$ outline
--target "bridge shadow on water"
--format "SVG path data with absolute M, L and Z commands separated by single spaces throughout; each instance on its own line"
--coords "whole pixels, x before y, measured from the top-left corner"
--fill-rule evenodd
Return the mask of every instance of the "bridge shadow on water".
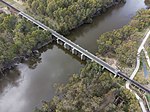
M 71 51 L 64 48 L 63 45 L 60 45 L 55 42 L 54 41 L 54 45 L 58 46 L 57 47 L 65 52 L 65 54 L 69 54 L 72 58 L 77 60 L 78 61 L 82 64 L 85 65 L 88 60 L 84 60 L 86 59 L 82 60 L 81 59 L 79 55 L 75 55 L 71 53 Z
M 52 43 L 51 43 L 43 47 L 38 50 L 40 52 L 36 55 L 34 55 L 30 57 L 26 60 L 25 59 L 22 63 L 26 64 L 31 69 L 35 69 L 40 62 L 41 64 L 42 58 L 41 57 L 42 53 L 46 52 L 48 50 L 53 50 L 54 46 L 57 46 L 59 50 L 60 49 L 64 51 L 62 52 L 66 52 L 64 53 L 67 54 L 73 58 L 74 59 L 75 59 L 83 65 L 87 64 L 85 63 L 89 61 L 88 59 L 81 60 L 80 55 L 75 55 L 71 53 L 71 51 L 64 48 L 63 45 L 60 45 L 55 42 L 54 42 Z

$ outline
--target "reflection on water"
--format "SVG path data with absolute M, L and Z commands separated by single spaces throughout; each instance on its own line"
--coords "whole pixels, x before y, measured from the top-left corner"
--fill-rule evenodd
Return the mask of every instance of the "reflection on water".
M 16 69 L 14 70 L 9 71 L 9 73 L 7 73 L 7 75 L 3 77 L 0 78 L 0 96 L 3 92 L 4 93 L 8 90 L 5 90 L 5 87 L 9 86 L 10 88 L 15 86 L 19 86 L 18 83 L 20 80 L 20 72 Z
M 84 66 L 84 63 L 80 61 L 81 60 L 77 57 L 76 57 L 67 51 L 65 50 L 60 46 L 52 45 L 50 45 L 40 50 L 41 54 L 39 57 L 33 58 L 32 58 L 28 61 L 24 62 L 24 64 L 19 64 L 16 70 L 12 71 L 6 76 L 2 79 L 0 79 L 0 112 L 32 112 L 33 109 L 37 106 L 41 105 L 40 101 L 45 100 L 49 100 L 54 94 L 54 89 L 53 87 L 54 83 L 63 83 L 67 82 L 69 76 L 74 73 L 79 73 L 81 67 Z M 68 37 L 78 44 L 90 51 L 90 52 L 95 53 L 97 49 L 96 42 L 96 41 L 100 34 L 104 32 L 119 28 L 128 23 L 131 18 L 135 13 L 138 9 L 146 7 L 143 0 L 127 0 L 127 3 L 124 5 L 120 5 L 111 9 L 107 11 L 107 13 L 95 18 L 92 24 L 84 25 L 77 29 L 70 33 L 72 34 L 68 36 Z
M 36 63 L 36 67 L 35 69 L 31 69 L 33 68 L 31 66 L 35 64 L 35 63 L 29 63 L 30 67 L 26 64 L 20 64 L 18 65 L 18 69 L 21 73 L 20 72 L 21 75 L 19 79 L 20 80 L 15 82 L 20 86 L 14 86 L 10 84 L 12 86 L 6 86 L 5 88 L 6 92 L 0 96 L 0 110 L 3 112 L 32 112 L 30 111 L 36 107 L 34 106 L 38 106 L 41 101 L 41 100 L 45 100 L 49 99 L 54 95 L 54 91 L 53 84 L 56 83 L 62 83 L 66 82 L 69 76 L 74 73 L 78 73 L 80 69 L 82 66 L 80 62 L 73 58 L 68 54 L 65 54 L 63 50 L 59 49 L 58 47 L 54 45 L 53 50 L 50 49 L 42 53 L 40 57 L 41 59 L 40 63 Z
M 127 3 L 124 5 L 115 6 L 114 8 L 107 11 L 107 13 L 106 13 L 101 16 L 95 17 L 92 24 L 90 24 L 84 25 L 79 28 L 75 30 L 68 36 L 67 37 L 84 48 L 88 50 L 93 53 L 95 53 L 97 50 L 96 41 L 101 34 L 108 31 L 112 31 L 113 29 L 117 29 L 128 23 L 131 19 L 136 13 L 136 11 L 142 8 L 146 8 L 145 3 L 144 5 L 144 0 L 127 0 Z

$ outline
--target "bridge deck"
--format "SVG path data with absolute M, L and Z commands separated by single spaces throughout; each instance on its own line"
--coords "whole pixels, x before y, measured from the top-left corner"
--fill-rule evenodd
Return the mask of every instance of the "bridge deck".
M 88 51 L 84 49 L 78 45 L 66 38 L 62 35 L 51 29 L 45 25 L 31 17 L 31 16 L 28 15 L 23 12 L 19 12 L 19 16 L 20 15 L 24 17 L 32 22 L 38 26 L 44 29 L 45 30 L 47 30 L 51 32 L 53 36 L 54 36 L 58 39 L 62 41 L 66 44 L 73 48 L 74 49 L 78 51 L 90 59 L 94 61 L 102 66 L 112 73 L 115 74 L 116 74 L 128 81 L 129 81 L 135 86 L 148 93 L 150 93 L 150 90 L 149 90 L 140 84 L 136 81 L 130 79 L 128 76 L 116 69 L 115 69 L 112 67 L 107 63 L 102 60 Z
M 116 69 L 115 69 L 112 67 L 107 63 L 102 60 L 88 51 L 84 49 L 78 45 L 74 43 L 68 39 L 66 38 L 62 35 L 51 29 L 45 25 L 40 22 L 36 20 L 32 17 L 27 14 L 16 9 L 19 13 L 17 14 L 25 18 L 35 24 L 43 29 L 51 32 L 53 36 L 54 36 L 59 40 L 60 40 L 71 47 L 72 48 L 76 50 L 90 59 L 94 61 L 102 66 L 112 73 L 115 74 L 116 74 L 126 80 L 131 82 L 131 84 L 135 86 L 145 92 L 150 93 L 150 90 L 146 88 L 142 85 L 136 81 L 134 80 L 132 80 L 126 75 L 120 71 Z M 15 8 L 10 5 L 7 3 L 1 0 L 2 2 L 11 7 L 15 9 Z

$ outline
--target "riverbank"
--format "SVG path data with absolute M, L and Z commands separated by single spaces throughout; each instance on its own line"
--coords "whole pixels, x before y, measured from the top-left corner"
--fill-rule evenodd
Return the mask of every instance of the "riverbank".
M 52 36 L 50 32 L 39 29 L 31 23 L 24 19 L 20 19 L 18 16 L 11 14 L 6 14 L 2 13 L 1 15 L 0 13 L 0 35 L 1 33 L 0 40 L 0 72 L 3 76 L 3 73 L 10 69 L 14 68 L 16 64 L 17 64 L 36 54 L 38 49 L 52 42 L 53 41 Z
M 18 55 L 20 56 L 15 57 L 11 60 L 9 61 L 5 60 L 5 62 L 2 62 L 0 70 L 0 73 L 2 76 L 10 70 L 14 69 L 16 66 L 18 64 L 28 60 L 28 58 L 35 57 L 33 56 L 38 56 L 39 55 L 39 51 L 37 50 L 39 50 L 43 47 L 44 47 L 49 44 L 52 44 L 54 40 L 53 39 L 49 39 L 51 40 L 48 40 L 44 42 L 43 42 L 39 45 L 35 47 L 31 50 L 31 53 L 26 53 Z
M 113 57 L 114 58 L 120 62 L 117 64 L 121 66 L 119 67 L 123 67 L 125 66 L 130 67 L 134 67 L 135 62 L 137 53 L 138 46 L 140 45 L 142 39 L 146 32 L 150 25 L 150 18 L 149 16 L 150 10 L 147 10 L 143 9 L 137 12 L 137 13 L 129 23 L 121 28 L 110 32 L 107 32 L 101 35 L 97 41 L 98 45 L 98 54 L 102 56 L 107 56 L 111 58 Z
M 31 51 L 29 53 L 25 51 L 24 52 L 23 54 L 21 53 L 18 54 L 22 54 L 18 56 L 18 55 L 14 57 L 11 57 L 11 59 L 7 59 L 7 56 L 6 56 L 4 61 L 1 62 L 0 67 L 0 73 L 2 74 L 8 70 L 9 70 L 15 67 L 16 64 L 21 62 L 34 55 L 39 48 L 40 50 L 40 47 L 36 48 L 37 47 L 30 47 Z M 88 17 L 87 15 L 86 19 L 84 19 L 79 23 L 75 26 L 71 28 L 73 29 L 66 29 L 68 30 L 64 32 L 60 32 L 66 35 L 67 33 L 68 35 L 67 31 L 68 32 L 76 28 L 77 28 L 83 24 L 87 23 L 91 23 L 92 22 L 92 18 L 95 16 L 97 16 L 105 12 L 106 12 L 107 9 L 122 2 L 125 3 L 125 0 L 121 0 L 115 1 L 115 0 L 112 2 L 106 2 L 105 5 L 104 5 L 100 8 L 96 9 L 96 11 L 94 13 L 90 14 L 92 16 Z M 47 41 L 42 43 L 40 46 L 42 47 L 50 43 L 52 43 L 53 40 L 51 38 L 50 41 L 49 39 L 47 43 Z M 38 43 L 37 41 L 36 45 Z M 2 58 L 1 60 L 3 60 Z
M 135 76 L 134 80 L 138 81 L 138 82 L 146 87 L 147 87 L 148 84 L 149 86 L 150 78 L 149 76 L 146 77 L 144 73 L 145 71 L 143 70 L 146 69 L 148 72 L 150 69 L 149 67 L 146 63 L 146 67 L 144 69 L 144 64 L 143 66 L 142 63 L 145 63 L 146 59 L 144 55 L 144 52 L 141 53 L 139 59 L 140 57 L 141 61 L 136 62 L 137 56 L 138 47 L 139 47 L 147 31 L 150 27 L 150 9 L 143 9 L 137 12 L 137 13 L 128 24 L 119 29 L 109 32 L 107 32 L 101 35 L 98 40 L 97 42 L 98 44 L 98 55 L 105 57 L 113 58 L 118 61 L 117 62 L 116 65 L 121 71 L 125 73 L 129 76 L 133 72 L 136 63 L 140 64 L 137 75 Z M 149 47 L 150 39 L 148 39 L 148 40 L 144 46 L 147 51 L 150 49 Z M 139 95 L 143 95 L 141 93 L 137 92 Z M 147 55 L 150 55 L 149 51 Z M 133 89 L 136 91 L 139 91 L 135 89 Z
M 55 94 L 55 92 L 53 86 L 55 83 L 60 84 L 65 84 L 67 83 L 70 76 L 75 73 L 79 74 L 79 70 L 84 66 L 80 61 L 76 59 L 76 57 L 71 55 L 71 53 L 66 52 L 64 49 L 60 48 L 56 45 L 49 45 L 40 50 L 41 54 L 38 59 L 33 58 L 26 62 L 18 65 L 16 69 L 18 70 L 18 74 L 13 70 L 10 71 L 11 73 L 4 77 L 5 79 L 1 79 L 0 82 L 1 99 L 0 106 L 0 110 L 3 112 L 30 112 L 36 107 L 41 107 L 41 101 L 46 100 L 44 101 L 49 101 Z M 66 37 L 71 39 L 72 41 L 86 49 L 94 54 L 96 53 L 97 49 L 96 41 L 99 36 L 100 35 L 104 32 L 110 31 L 114 29 L 117 29 L 128 23 L 135 14 L 136 11 L 142 8 L 145 8 L 145 4 L 140 0 L 127 0 L 127 3 L 124 5 L 119 5 L 114 7 L 109 10 L 104 14 L 102 16 L 96 17 L 94 19 L 92 24 L 83 25 L 78 29 L 77 29 L 70 33 L 75 35 L 72 36 Z M 134 8 L 133 6 L 134 3 Z M 7 80 L 7 85 L 6 83 Z
M 39 109 L 35 109 L 35 111 L 33 112 L 47 112 L 47 111 L 51 112 L 56 111 L 60 112 L 64 111 L 73 112 L 96 112 L 94 111 L 101 112 L 113 112 L 115 109 L 115 112 L 125 111 L 136 112 L 141 112 L 141 110 L 135 97 L 129 91 L 125 89 L 123 80 L 119 78 L 114 78 L 111 73 L 102 70 L 102 67 L 95 63 L 89 63 L 84 67 L 82 68 L 80 73 L 72 75 L 70 79 L 67 84 L 63 85 L 59 85 L 55 86 L 57 95 L 51 100 L 47 102 L 43 100 L 43 106 Z
M 93 1 L 89 0 L 85 2 L 86 1 L 73 1 L 67 2 L 64 0 L 56 2 L 57 1 L 47 1 L 47 3 L 43 4 L 39 1 L 35 3 L 34 1 L 30 2 L 32 1 L 27 0 L 27 13 L 29 13 L 35 17 L 37 19 L 46 25 L 58 32 L 64 35 L 69 34 L 70 31 L 77 28 L 82 25 L 86 23 L 91 23 L 94 16 L 97 16 L 102 14 L 106 12 L 108 8 L 109 8 L 118 4 L 124 3 L 127 1 L 123 0 L 119 0 L 97 1 Z M 41 7 L 43 7 L 43 9 L 41 12 Z M 37 4 L 36 5 L 36 6 L 33 5 Z M 55 6 L 57 7 L 54 7 Z
M 102 6 L 102 7 L 97 9 L 96 12 L 94 12 L 90 17 L 86 17 L 88 18 L 82 21 L 84 22 L 79 23 L 78 25 L 71 29 L 67 31 L 63 32 L 57 31 L 65 35 L 69 35 L 71 31 L 75 29 L 80 27 L 81 26 L 85 24 L 91 24 L 93 22 L 93 18 L 97 16 L 99 16 L 107 12 L 108 9 L 113 8 L 111 7 L 118 5 L 127 3 L 126 2 L 126 0 L 113 0 L 113 2 L 107 3 L 105 4 L 107 5 Z
M 120 109 L 119 112 L 122 108 L 123 111 L 127 111 L 136 112 L 134 111 L 140 112 L 141 110 L 137 100 L 136 99 L 130 92 L 131 91 L 126 90 L 124 86 L 124 82 L 120 82 L 119 83 L 120 79 L 115 79 L 111 77 L 111 75 L 104 72 L 94 63 L 92 66 L 90 62 L 90 64 L 88 64 L 81 70 L 80 74 L 74 74 L 66 85 L 60 85 L 57 90 L 56 88 L 57 94 L 58 96 L 56 96 L 50 101 L 46 102 L 44 101 L 41 109 L 36 109 L 35 112 L 42 111 L 40 112 L 45 112 L 50 110 L 55 111 L 60 111 L 62 110 L 71 112 L 72 111 L 84 111 L 84 112 L 88 110 L 91 112 L 96 111 L 113 111 L 113 109 L 116 111 L 115 105 L 117 101 L 118 106 L 119 105 Z M 101 36 L 99 42 L 102 40 L 102 37 L 108 40 L 109 36 L 113 42 L 111 43 L 118 40 L 113 40 L 113 37 L 116 37 L 116 34 L 120 39 L 123 35 L 124 39 L 124 42 L 128 43 L 129 40 L 130 40 L 129 44 L 130 42 L 135 44 L 135 45 L 134 47 L 131 43 L 126 49 L 123 50 L 133 50 L 136 49 L 136 45 L 138 48 L 138 43 L 140 43 L 144 34 L 145 30 L 149 27 L 149 21 L 150 19 L 145 15 L 149 14 L 149 10 L 142 10 L 137 13 L 137 14 L 133 19 L 129 25 L 135 25 L 136 28 L 131 28 L 130 26 L 126 26 L 121 29 L 109 33 L 105 33 L 105 34 Z M 108 82 L 111 80 L 112 81 L 112 79 L 119 84 L 119 86 L 117 90 L 120 90 L 118 91 L 125 94 L 113 94 L 113 92 L 118 92 L 116 91 L 111 91 L 112 82 Z M 108 106 L 107 104 L 108 99 L 107 95 L 112 96 Z M 124 47 L 124 45 L 122 46 L 121 42 L 120 44 L 121 46 L 118 48 Z M 124 51 L 123 52 L 128 54 L 127 56 L 131 56 L 128 53 Z M 107 85 L 109 88 L 110 91 L 107 91 Z M 130 38 L 127 42 L 126 37 Z M 117 95 L 116 100 L 113 96 Z M 103 109 L 101 110 L 100 105 L 102 105 Z M 124 33 L 121 36 L 122 29 Z M 101 99 L 102 94 L 103 96 L 104 99 Z M 131 41 L 134 41 L 133 40 L 138 42 L 136 43 Z M 111 53 L 110 57 L 115 55 L 113 55 Z M 103 74 L 105 74 L 105 77 L 103 77 Z M 63 97 L 60 98 L 59 96 L 63 96 Z M 114 90 L 117 88 L 115 86 Z M 125 102 L 123 103 L 118 103 L 120 102 Z M 124 105 L 125 107 L 127 109 L 124 109 Z M 106 90 L 107 92 L 103 92 Z M 101 102 L 105 102 L 104 104 Z M 131 52 L 132 55 L 133 51 Z M 111 45 L 108 46 L 111 47 Z M 106 41 L 101 41 L 104 42 Z

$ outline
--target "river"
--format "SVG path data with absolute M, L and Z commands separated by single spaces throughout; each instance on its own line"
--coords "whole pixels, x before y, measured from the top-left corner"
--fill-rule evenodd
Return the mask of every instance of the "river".
M 31 112 L 36 106 L 40 106 L 42 100 L 50 100 L 54 95 L 54 90 L 53 85 L 56 83 L 66 83 L 71 75 L 71 74 L 80 72 L 80 68 L 85 64 L 80 61 L 78 57 L 73 56 L 72 54 L 65 50 L 61 46 L 53 45 L 49 45 L 42 49 L 41 50 L 41 55 L 36 59 L 30 59 L 30 60 L 18 65 L 16 69 L 11 71 L 4 77 L 0 79 L 0 112 Z M 136 13 L 136 11 L 142 8 L 146 8 L 145 3 L 144 5 L 144 0 L 127 0 L 127 3 L 124 5 L 120 5 L 110 9 L 104 14 L 93 19 L 93 23 L 89 24 L 83 25 L 77 29 L 73 30 L 67 37 L 84 48 L 88 50 L 93 53 L 96 53 L 97 49 L 96 41 L 101 34 L 105 32 L 110 31 L 114 29 L 117 29 L 128 23 L 131 19 Z

